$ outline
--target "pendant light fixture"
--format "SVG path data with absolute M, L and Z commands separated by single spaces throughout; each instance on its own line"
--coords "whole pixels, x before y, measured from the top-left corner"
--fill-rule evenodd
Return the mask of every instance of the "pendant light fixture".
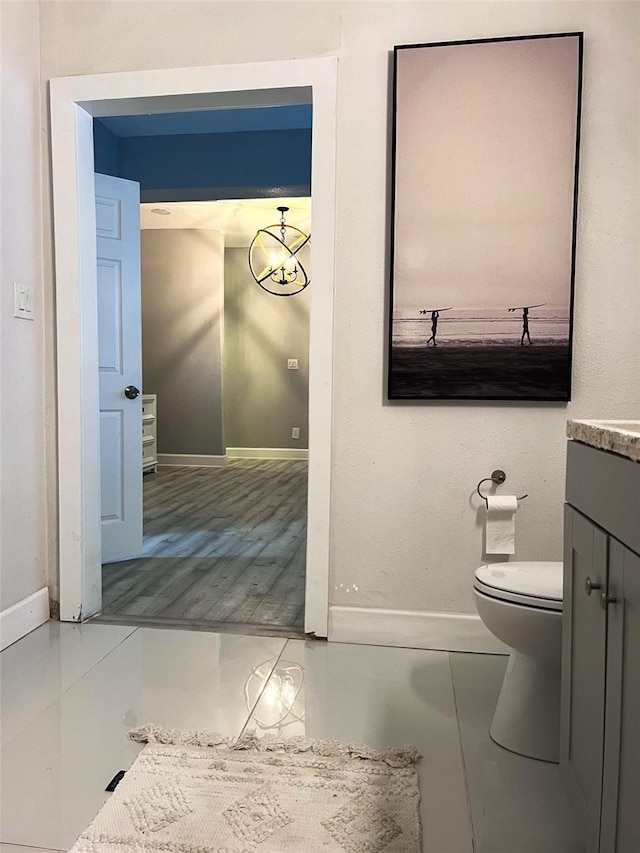
M 270 225 L 258 230 L 249 248 L 249 267 L 254 280 L 263 289 L 275 296 L 291 296 L 301 292 L 311 283 L 299 253 L 310 242 L 310 235 L 295 227 L 286 223 L 285 216 L 289 209 L 285 206 L 279 206 L 280 218 L 279 224 Z

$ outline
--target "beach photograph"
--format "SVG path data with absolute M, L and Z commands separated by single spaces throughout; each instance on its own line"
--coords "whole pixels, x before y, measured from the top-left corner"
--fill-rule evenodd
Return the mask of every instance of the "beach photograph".
M 582 44 L 581 33 L 562 35 L 395 47 L 393 228 L 388 390 L 389 399 L 495 399 L 567 401 L 571 395 L 571 347 L 578 131 Z

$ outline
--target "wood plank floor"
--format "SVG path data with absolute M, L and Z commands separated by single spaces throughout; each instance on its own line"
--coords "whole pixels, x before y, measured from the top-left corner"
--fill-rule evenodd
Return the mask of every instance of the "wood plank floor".
M 295 460 L 267 460 L 241 459 L 231 460 L 225 468 L 199 467 L 159 467 L 157 473 L 144 476 L 144 554 L 140 559 L 103 565 L 103 611 L 98 621 L 217 630 L 243 631 L 284 636 L 303 636 L 307 499 L 307 461 Z

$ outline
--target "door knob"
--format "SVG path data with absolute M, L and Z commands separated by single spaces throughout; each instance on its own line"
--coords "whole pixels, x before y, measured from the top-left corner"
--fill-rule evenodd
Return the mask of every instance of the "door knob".
M 616 598 L 613 596 L 608 596 L 604 591 L 600 597 L 600 602 L 602 609 L 607 610 L 608 605 L 616 603 Z
M 588 576 L 585 581 L 585 591 L 588 596 L 590 596 L 593 590 L 597 590 L 602 588 L 602 584 L 592 582 Z
M 137 398 L 141 394 L 138 388 L 132 385 L 127 385 L 124 390 L 124 393 L 127 398 L 133 400 Z

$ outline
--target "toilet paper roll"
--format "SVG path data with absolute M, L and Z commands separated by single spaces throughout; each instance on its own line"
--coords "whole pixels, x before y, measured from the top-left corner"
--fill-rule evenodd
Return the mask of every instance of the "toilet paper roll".
M 515 553 L 515 514 L 518 508 L 517 497 L 512 495 L 487 496 L 486 532 L 485 553 L 490 554 L 510 555 Z

